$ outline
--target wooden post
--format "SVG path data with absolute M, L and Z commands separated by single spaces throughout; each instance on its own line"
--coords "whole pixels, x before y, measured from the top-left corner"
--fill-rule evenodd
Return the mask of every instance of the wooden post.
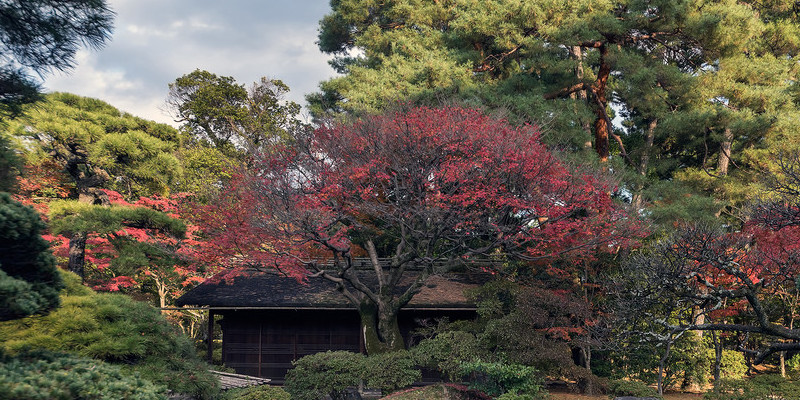
M 209 309 L 208 321 L 207 344 L 207 360 L 210 365 L 213 361 L 213 342 L 214 324 L 214 320 L 215 314 L 213 310 Z

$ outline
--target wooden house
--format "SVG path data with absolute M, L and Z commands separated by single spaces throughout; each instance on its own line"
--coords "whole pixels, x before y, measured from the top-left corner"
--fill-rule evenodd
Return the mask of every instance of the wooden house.
M 237 373 L 272 379 L 274 383 L 282 383 L 292 361 L 309 354 L 331 350 L 364 351 L 363 337 L 360 333 L 359 314 L 331 282 L 321 278 L 312 278 L 302 282 L 271 272 L 250 272 L 230 279 L 210 280 L 187 292 L 175 302 L 180 306 L 197 306 L 208 309 L 213 322 L 215 315 L 221 315 L 222 338 L 222 360 L 225 365 L 234 369 Z M 407 344 L 411 340 L 413 331 L 422 324 L 445 317 L 451 320 L 476 318 L 476 308 L 463 293 L 487 280 L 484 274 L 450 274 L 429 276 L 421 290 L 399 314 L 399 324 Z M 411 272 L 405 274 L 404 280 L 408 285 L 417 275 Z M 371 271 L 362 271 L 363 281 L 369 282 Z

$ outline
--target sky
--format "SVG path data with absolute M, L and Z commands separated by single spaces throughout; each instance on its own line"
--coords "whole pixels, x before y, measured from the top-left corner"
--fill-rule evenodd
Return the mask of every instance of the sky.
M 291 88 L 287 99 L 305 105 L 304 96 L 317 90 L 318 83 L 336 75 L 327 62 L 331 57 L 320 52 L 316 44 L 319 20 L 330 11 L 329 0 L 108 0 L 116 15 L 112 40 L 99 50 L 81 49 L 77 56 L 77 66 L 70 71 L 53 73 L 45 77 L 43 86 L 47 92 L 60 91 L 100 99 L 119 109 L 140 117 L 178 126 L 165 110 L 168 85 L 177 78 L 200 68 L 221 76 L 231 76 L 239 83 L 248 86 L 264 77 L 281 80 Z

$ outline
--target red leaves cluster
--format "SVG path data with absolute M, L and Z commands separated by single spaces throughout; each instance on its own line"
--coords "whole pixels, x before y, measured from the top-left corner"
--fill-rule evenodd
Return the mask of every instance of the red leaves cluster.
M 366 118 L 353 124 L 321 128 L 265 155 L 256 168 L 241 174 L 217 202 L 200 212 L 200 224 L 210 238 L 204 259 L 227 265 L 258 265 L 278 268 L 289 274 L 301 276 L 309 260 L 349 254 L 363 254 L 362 242 L 368 239 L 380 244 L 380 257 L 405 256 L 413 260 L 494 257 L 501 254 L 526 260 L 548 259 L 566 253 L 587 255 L 601 248 L 611 248 L 622 244 L 630 233 L 628 216 L 615 204 L 606 187 L 593 176 L 573 173 L 541 143 L 535 127 L 514 127 L 474 110 L 459 108 L 415 108 L 402 112 Z

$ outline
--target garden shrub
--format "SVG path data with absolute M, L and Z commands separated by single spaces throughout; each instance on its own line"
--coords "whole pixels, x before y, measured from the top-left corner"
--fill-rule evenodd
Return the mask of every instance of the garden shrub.
M 228 390 L 224 398 L 226 400 L 291 400 L 290 394 L 280 387 L 264 385 L 256 386 Z
M 345 351 L 329 351 L 303 357 L 293 363 L 295 367 L 287 372 L 284 389 L 290 393 L 292 400 L 317 400 L 329 396 L 334 400 L 343 398 L 348 387 L 358 386 L 362 380 L 365 364 L 363 355 Z
M 368 387 L 380 389 L 385 393 L 389 393 L 398 389 L 408 387 L 421 378 L 421 374 L 413 357 L 407 350 L 369 356 L 345 351 L 331 351 L 305 356 L 294 363 L 295 367 L 288 372 L 286 377 L 285 388 L 291 395 L 293 400 L 313 400 L 321 398 L 327 395 L 334 399 L 342 398 L 345 394 L 346 389 L 365 383 Z
M 616 397 L 630 396 L 635 397 L 646 397 L 663 398 L 658 394 L 657 390 L 640 381 L 632 380 L 613 380 L 609 382 L 609 397 L 613 398 Z
M 501 398 L 505 400 L 517 400 L 542 398 L 546 393 L 542 388 L 542 381 L 533 367 L 516 364 L 508 364 L 496 362 L 475 361 L 461 364 L 462 374 L 469 382 L 469 387 L 483 392 L 494 398 Z
M 34 314 L 47 313 L 59 305 L 59 292 L 63 284 L 48 242 L 40 236 L 46 226 L 35 210 L 14 200 L 9 193 L 0 192 L 0 321 L 15 319 Z
M 208 367 L 197 355 L 190 340 L 165 320 L 158 310 L 147 304 L 135 301 L 124 295 L 94 292 L 80 286 L 79 279 L 73 274 L 64 272 L 64 280 L 67 286 L 62 295 L 62 307 L 45 316 L 33 317 L 0 323 L 0 347 L 13 354 L 33 349 L 43 349 L 66 352 L 117 364 L 130 374 L 139 373 L 142 377 L 155 383 L 164 385 L 173 392 L 187 394 L 202 399 L 210 399 L 219 395 L 218 380 L 207 371 Z
M 790 358 L 786 362 L 786 369 L 788 374 L 794 379 L 800 379 L 800 354 L 796 354 Z
M 421 378 L 421 373 L 409 351 L 397 351 L 395 352 L 387 353 L 369 356 L 364 360 L 364 378 L 369 388 L 380 388 L 385 395 L 399 389 L 410 386 Z
M 704 400 L 765 400 L 788 399 L 800 399 L 800 382 L 787 380 L 779 375 L 761 375 L 748 379 L 722 379 L 714 389 L 704 395 Z
M 748 370 L 744 356 L 741 352 L 733 350 L 723 349 L 720 368 L 720 377 L 725 378 L 740 379 L 744 377 Z M 709 354 L 712 360 L 712 367 L 713 369 L 714 349 L 709 349 Z
M 7 355 L 0 355 L 0 398 L 22 400 L 67 400 L 74 399 L 97 400 L 147 400 L 166 399 L 166 388 L 141 378 L 138 374 L 125 372 L 119 367 L 95 360 L 44 351 L 22 353 L 14 357 Z
M 471 333 L 460 331 L 450 331 L 437 334 L 435 337 L 423 340 L 416 346 L 410 350 L 416 361 L 420 366 L 436 370 L 451 381 L 457 381 L 462 377 L 461 370 L 461 365 L 466 362 L 472 361 L 480 356 L 480 346 L 476 337 Z

